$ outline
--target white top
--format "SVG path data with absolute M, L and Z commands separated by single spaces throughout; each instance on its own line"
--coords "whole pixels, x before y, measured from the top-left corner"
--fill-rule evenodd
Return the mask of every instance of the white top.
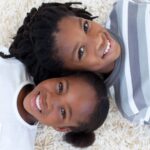
M 21 117 L 18 112 L 17 105 L 17 99 L 19 92 L 22 88 L 24 86 L 28 84 L 33 84 L 33 83 L 26 71 L 26 70 L 23 64 L 19 61 L 14 58 L 8 59 L 4 59 L 0 57 L 0 150 L 32 150 L 34 149 L 34 145 L 37 128 L 37 125 L 30 125 L 24 121 Z M 5 48 L 0 47 L 0 51 L 7 51 L 7 49 Z

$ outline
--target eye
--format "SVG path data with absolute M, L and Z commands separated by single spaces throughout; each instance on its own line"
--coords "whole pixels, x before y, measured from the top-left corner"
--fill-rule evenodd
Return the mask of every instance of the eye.
M 85 33 L 87 33 L 89 29 L 89 24 L 87 20 L 86 20 L 83 25 L 83 29 Z
M 63 83 L 61 82 L 59 82 L 57 86 L 58 95 L 59 93 L 60 95 L 63 91 L 64 87 L 63 88 Z
M 64 108 L 60 108 L 60 112 L 63 119 L 66 117 L 66 112 Z
M 78 58 L 80 61 L 83 56 L 85 51 L 85 47 L 80 47 L 78 53 Z

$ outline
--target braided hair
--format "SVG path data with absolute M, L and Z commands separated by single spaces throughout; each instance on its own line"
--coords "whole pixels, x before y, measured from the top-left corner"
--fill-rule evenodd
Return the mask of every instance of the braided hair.
M 38 9 L 34 8 L 32 8 L 25 18 L 23 24 L 18 30 L 13 42 L 12 43 L 9 49 L 10 55 L 11 56 L 4 56 L 1 52 L 0 56 L 4 58 L 9 57 L 15 57 L 19 60 L 24 63 L 27 68 L 28 72 L 32 75 L 36 84 L 48 78 L 53 77 L 60 76 L 68 73 L 71 72 L 64 69 L 63 68 L 63 63 L 56 55 L 58 51 L 55 45 L 56 45 L 54 34 L 54 33 L 58 32 L 58 28 L 57 25 L 60 20 L 64 17 L 69 16 L 76 16 L 91 20 L 95 18 L 90 13 L 86 11 L 86 8 L 75 8 L 70 6 L 73 4 L 77 4 L 81 5 L 81 3 L 77 2 L 71 2 L 67 3 L 43 3 Z

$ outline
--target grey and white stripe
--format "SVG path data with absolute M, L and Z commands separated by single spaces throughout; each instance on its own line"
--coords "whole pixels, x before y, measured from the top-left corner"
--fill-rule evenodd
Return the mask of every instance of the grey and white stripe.
M 150 120 L 150 3 L 137 3 L 130 0 L 119 0 L 114 6 L 114 8 L 110 16 L 109 21 L 109 27 L 112 32 L 117 33 L 122 40 L 124 45 L 124 58 L 123 62 L 121 66 L 121 71 L 119 75 L 119 81 L 113 83 L 115 89 L 116 101 L 119 108 L 125 117 L 131 120 L 138 122 L 149 122 Z

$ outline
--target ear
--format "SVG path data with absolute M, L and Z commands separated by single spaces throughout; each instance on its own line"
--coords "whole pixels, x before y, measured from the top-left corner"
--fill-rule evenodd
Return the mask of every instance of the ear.
M 62 132 L 70 132 L 72 130 L 68 127 L 62 127 L 60 128 L 53 128 L 57 131 Z

